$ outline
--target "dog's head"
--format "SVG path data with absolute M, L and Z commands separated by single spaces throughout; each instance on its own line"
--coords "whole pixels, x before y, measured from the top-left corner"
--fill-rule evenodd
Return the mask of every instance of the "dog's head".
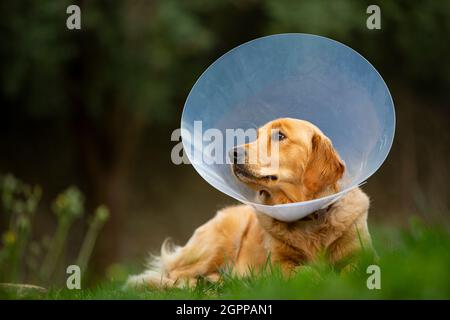
M 344 165 L 329 139 L 314 125 L 306 121 L 287 118 L 272 121 L 259 128 L 256 140 L 250 143 L 233 148 L 230 152 L 230 156 L 233 162 L 232 171 L 237 178 L 251 188 L 257 191 L 259 200 L 262 203 L 271 205 L 309 200 L 337 192 L 338 188 L 337 182 L 342 176 L 345 170 Z

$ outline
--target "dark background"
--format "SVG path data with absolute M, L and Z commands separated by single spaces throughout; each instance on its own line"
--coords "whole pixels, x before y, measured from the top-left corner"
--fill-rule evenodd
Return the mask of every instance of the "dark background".
M 382 224 L 395 226 L 405 224 L 411 216 L 420 216 L 423 220 L 448 223 L 450 200 L 449 180 L 450 142 L 449 115 L 450 57 L 450 1 L 377 1 L 269 0 L 101 1 L 2 1 L 0 25 L 0 173 L 12 173 L 24 181 L 43 186 L 43 197 L 33 227 L 33 237 L 37 238 L 55 228 L 55 219 L 49 208 L 51 200 L 66 187 L 76 184 L 85 194 L 88 212 L 100 204 L 107 204 L 112 214 L 95 247 L 93 264 L 101 277 L 113 266 L 142 263 L 148 251 L 157 252 L 164 238 L 170 236 L 178 243 L 185 242 L 195 228 L 213 216 L 216 210 L 234 201 L 212 188 L 188 165 L 173 165 L 169 153 L 176 142 L 169 141 L 172 131 L 179 127 L 182 108 L 189 91 L 204 69 L 221 55 L 241 43 L 269 34 L 291 32 L 312 33 L 332 38 L 352 47 L 369 60 L 382 75 L 391 91 L 397 112 L 397 129 L 394 144 L 386 162 L 363 188 L 371 197 L 370 225 Z M 369 4 L 378 4 L 381 9 L 382 30 L 366 29 L 366 9 Z M 66 9 L 71 3 L 81 6 L 82 30 L 68 30 Z M 68 261 L 81 239 L 86 226 L 81 219 L 72 227 L 68 247 Z M 5 230 L 0 214 L 0 232 Z

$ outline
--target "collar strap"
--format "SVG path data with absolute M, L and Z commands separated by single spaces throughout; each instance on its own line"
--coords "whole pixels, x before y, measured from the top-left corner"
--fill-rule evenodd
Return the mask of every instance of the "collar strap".
M 333 203 L 328 206 L 328 207 L 321 209 L 318 210 L 308 215 L 301 219 L 299 220 L 302 221 L 312 221 L 317 220 L 320 216 L 320 215 L 324 214 L 329 211 L 332 207 L 334 203 Z

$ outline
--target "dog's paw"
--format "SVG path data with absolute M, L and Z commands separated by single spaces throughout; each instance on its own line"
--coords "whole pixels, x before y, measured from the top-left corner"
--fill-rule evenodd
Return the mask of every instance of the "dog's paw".
M 124 286 L 124 289 L 152 288 L 161 288 L 174 287 L 175 281 L 166 277 L 159 272 L 151 270 L 149 270 L 139 275 L 134 275 L 129 277 Z

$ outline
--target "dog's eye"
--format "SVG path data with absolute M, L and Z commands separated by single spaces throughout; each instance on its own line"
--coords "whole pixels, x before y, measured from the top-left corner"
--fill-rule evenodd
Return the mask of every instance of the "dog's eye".
M 285 139 L 286 137 L 283 132 L 279 131 L 278 130 L 274 136 L 275 140 L 277 141 L 281 141 Z

